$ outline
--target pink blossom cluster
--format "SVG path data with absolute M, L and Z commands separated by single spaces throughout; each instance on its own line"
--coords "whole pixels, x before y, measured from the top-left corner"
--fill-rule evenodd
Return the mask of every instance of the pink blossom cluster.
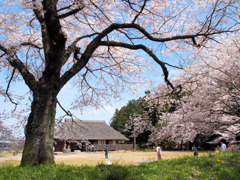
M 183 142 L 194 141 L 195 137 L 199 134 L 209 137 L 213 135 L 220 135 L 222 138 L 230 141 L 235 139 L 240 134 L 240 107 L 239 103 L 240 91 L 240 63 L 239 59 L 240 45 L 240 40 L 237 36 L 227 38 L 217 45 L 209 45 L 209 49 L 203 49 L 196 54 L 195 58 L 196 62 L 187 66 L 174 81 L 176 89 L 177 90 L 170 92 L 166 86 L 162 85 L 155 89 L 156 93 L 148 96 L 145 100 L 149 102 L 149 106 L 154 106 L 159 108 L 158 111 L 161 112 L 165 105 L 173 103 L 177 104 L 177 109 L 173 112 L 162 112 L 161 120 L 158 122 L 159 128 L 153 129 L 150 139 L 151 142 L 157 143 L 161 142 L 165 139 L 170 139 L 177 144 L 181 144 Z M 175 99 L 176 93 L 181 97 Z

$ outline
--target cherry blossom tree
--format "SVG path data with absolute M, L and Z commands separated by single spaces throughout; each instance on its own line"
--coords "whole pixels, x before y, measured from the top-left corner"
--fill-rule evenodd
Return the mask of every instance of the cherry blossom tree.
M 4 148 L 0 147 L 0 153 L 3 150 L 8 150 L 10 152 L 14 152 L 12 153 L 16 154 L 21 150 L 23 149 L 24 139 L 21 135 L 16 136 L 16 135 L 13 130 L 14 127 L 4 125 L 4 124 L 0 119 L 0 142 L 2 145 L 6 145 L 6 148 Z M 16 130 L 15 128 L 14 130 Z
M 194 141 L 197 135 L 201 134 L 207 137 L 217 135 L 226 140 L 235 140 L 240 134 L 240 106 L 239 102 L 240 92 L 240 63 L 239 59 L 240 49 L 240 40 L 238 35 L 231 37 L 225 37 L 225 39 L 219 39 L 218 44 L 208 44 L 208 49 L 202 49 L 197 52 L 195 57 L 191 58 L 196 60 L 196 63 L 188 66 L 184 70 L 174 81 L 175 86 L 180 90 L 176 93 L 180 97 L 176 99 L 176 94 L 171 94 L 165 86 L 159 86 L 158 90 L 159 94 L 152 95 L 148 97 L 150 104 L 154 105 L 154 103 L 158 104 L 160 111 L 166 103 L 173 103 L 177 104 L 176 110 L 172 112 L 166 112 L 161 115 L 162 121 L 158 121 L 162 128 L 152 130 L 152 135 L 150 141 L 157 143 L 168 139 L 174 141 L 178 146 L 183 142 Z
M 161 66 L 167 85 L 174 89 L 173 84 L 169 81 L 167 66 L 174 66 L 169 62 L 161 61 L 161 53 L 166 52 L 186 51 L 189 47 L 194 46 L 195 48 L 204 46 L 207 42 L 215 39 L 217 35 L 237 31 L 239 24 L 236 20 L 238 13 L 239 2 L 230 0 L 210 0 L 192 1 L 166 0 L 162 1 L 154 0 L 105 0 L 101 1 L 97 0 L 30 0 L 12 0 L 8 1 L 1 1 L 0 40 L 0 70 L 4 72 L 7 87 L 0 87 L 1 93 L 5 98 L 16 106 L 22 98 L 14 96 L 10 85 L 17 81 L 24 81 L 30 92 L 31 110 L 25 130 L 26 139 L 22 158 L 21 165 L 54 164 L 53 151 L 53 142 L 56 106 L 62 104 L 57 99 L 57 95 L 69 81 L 80 88 L 80 93 L 74 104 L 75 109 L 88 105 L 99 106 L 102 100 L 107 101 L 109 96 L 119 97 L 119 93 L 134 85 L 142 85 L 141 75 L 148 69 L 152 71 L 151 59 Z
M 151 119 L 150 120 L 149 116 L 145 116 L 145 114 L 140 114 L 142 115 L 136 114 L 132 114 L 134 115 L 130 115 L 128 121 L 126 122 L 124 131 L 131 135 L 128 137 L 133 137 L 134 148 L 136 149 L 137 145 L 137 137 L 147 131 L 151 132 L 153 128 L 153 125 Z
M 153 129 L 155 125 L 158 121 L 160 116 L 159 117 L 159 113 L 156 108 L 151 107 L 150 109 L 148 105 L 148 104 L 145 100 L 144 101 L 145 97 L 141 98 L 137 99 L 139 100 L 131 100 L 127 105 L 122 107 L 120 111 L 123 110 L 124 116 L 122 117 L 124 121 L 124 128 L 123 133 L 128 137 L 132 137 L 133 139 L 135 149 L 137 146 L 142 147 L 148 144 L 149 145 L 153 145 L 148 143 L 149 134 L 151 134 Z M 119 114 L 115 114 L 115 124 L 117 124 L 121 119 L 121 115 L 119 111 Z M 147 91 L 145 93 L 146 95 L 151 94 L 149 93 L 151 92 Z
M 9 141 L 10 142 L 13 138 L 12 132 L 9 128 L 4 125 L 2 121 L 0 121 L 0 141 L 2 142 Z M 1 148 L 0 150 L 1 152 Z

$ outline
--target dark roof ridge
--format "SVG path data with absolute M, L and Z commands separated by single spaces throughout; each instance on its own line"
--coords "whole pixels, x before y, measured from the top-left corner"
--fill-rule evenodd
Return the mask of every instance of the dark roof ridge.
M 65 119 L 66 123 L 68 121 L 81 122 L 79 121 L 86 123 L 107 123 L 103 120 L 83 120 L 69 119 Z

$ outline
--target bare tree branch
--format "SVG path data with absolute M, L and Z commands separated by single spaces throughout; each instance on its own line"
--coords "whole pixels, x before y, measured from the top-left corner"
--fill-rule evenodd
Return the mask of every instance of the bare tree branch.
M 133 11 L 138 12 L 136 9 L 134 9 L 133 5 L 137 5 L 136 4 L 131 2 L 128 0 L 123 0 L 121 1 L 126 2 Z
M 67 61 L 73 52 L 75 52 L 78 48 L 77 49 L 76 44 L 80 41 L 85 38 L 89 38 L 98 34 L 100 33 L 94 33 L 92 34 L 91 34 L 79 37 L 74 40 L 71 44 L 71 45 L 68 46 L 66 52 L 65 50 L 65 54 L 63 64 L 64 65 Z
M 34 90 L 38 83 L 35 79 L 35 78 L 32 73 L 30 73 L 24 64 L 17 58 L 15 56 L 14 52 L 11 50 L 7 49 L 0 44 L 0 50 L 1 50 L 7 54 L 7 58 L 6 58 L 11 65 L 11 66 L 15 68 L 19 71 L 23 78 L 26 84 L 27 84 L 31 91 L 35 91 Z
M 99 44 L 99 45 L 104 46 L 113 46 L 126 48 L 135 50 L 142 49 L 144 51 L 156 61 L 154 62 L 157 62 L 161 67 L 163 71 L 165 77 L 165 81 L 173 90 L 174 88 L 174 87 L 170 81 L 168 80 L 168 76 L 169 74 L 164 62 L 160 61 L 156 55 L 149 49 L 145 46 L 141 44 L 137 45 L 133 45 L 125 43 L 110 41 L 101 41 Z
M 6 92 L 5 92 L 7 96 L 11 103 L 15 105 L 15 107 L 13 111 L 11 112 L 14 112 L 16 110 L 18 103 L 14 102 L 8 93 L 8 91 L 10 87 L 11 82 L 13 78 L 16 68 L 14 68 L 12 72 L 12 74 L 7 86 Z
M 148 0 L 144 0 L 144 2 L 141 8 L 141 9 L 138 14 L 137 14 L 132 22 L 134 24 L 137 19 L 143 11 L 147 1 Z
M 97 6 L 92 0 L 89 1 L 101 12 L 108 21 L 112 23 L 112 22 L 108 17 L 102 10 L 102 9 Z
M 144 28 L 137 24 L 131 24 L 133 23 L 127 24 L 119 24 L 113 23 L 96 36 L 92 41 L 87 47 L 85 51 L 82 55 L 78 62 L 76 63 L 61 77 L 60 82 L 60 87 L 61 87 L 85 66 L 91 57 L 94 51 L 99 47 L 101 39 L 105 37 L 109 34 L 115 30 L 122 29 L 135 29 L 139 31 L 144 35 L 150 40 L 157 42 L 166 42 L 176 40 L 191 39 L 195 37 L 206 37 L 218 34 L 229 32 L 235 32 L 235 30 L 218 31 L 206 33 L 191 34 L 187 35 L 181 35 L 169 37 L 161 38 L 156 38 L 154 37 L 144 29 Z M 139 49 L 143 48 L 147 51 L 149 50 L 145 48 L 145 46 L 140 47 L 140 45 L 136 46 L 131 46 Z M 165 64 L 162 64 L 162 62 L 158 62 L 160 63 L 163 69 L 166 69 Z M 164 70 L 166 76 L 168 74 L 166 70 Z M 168 81 L 167 77 L 166 79 L 166 83 Z M 152 52 L 151 53 L 149 51 L 149 56 Z M 171 83 L 168 85 L 172 86 Z M 156 55 L 152 55 L 153 57 Z
M 26 46 L 30 46 L 36 48 L 40 50 L 41 49 L 42 49 L 44 48 L 39 46 L 35 44 L 34 44 L 31 42 L 24 42 L 19 45 Z
M 72 15 L 77 13 L 82 10 L 85 6 L 83 5 L 81 6 L 80 6 L 76 9 L 74 9 L 66 13 L 62 14 L 58 16 L 60 18 L 58 19 L 63 19 L 64 18 Z
M 57 103 L 62 110 L 67 114 L 65 115 L 72 117 L 73 115 L 69 110 L 67 111 L 61 104 L 58 100 L 57 98 Z

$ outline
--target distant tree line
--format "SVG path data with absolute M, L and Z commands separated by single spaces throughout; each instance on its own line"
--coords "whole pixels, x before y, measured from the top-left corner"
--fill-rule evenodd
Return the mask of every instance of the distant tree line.
M 116 130 L 123 134 L 130 139 L 131 142 L 135 141 L 133 136 L 134 132 L 137 133 L 136 140 L 136 141 L 138 148 L 142 148 L 153 147 L 154 143 L 150 142 L 149 141 L 149 136 L 154 132 L 152 132 L 150 127 L 156 127 L 160 126 L 156 123 L 161 120 L 162 111 L 163 112 L 173 112 L 176 108 L 177 105 L 174 103 L 170 104 L 166 104 L 164 108 L 159 112 L 158 112 L 156 107 L 150 107 L 146 100 L 145 99 L 147 95 L 151 95 L 150 94 L 150 90 L 145 92 L 146 95 L 136 100 L 134 99 L 128 101 L 127 105 L 123 106 L 120 110 L 116 109 L 114 114 L 112 118 L 111 117 L 110 126 L 112 127 Z M 175 145 L 175 143 L 171 141 L 163 141 L 162 144 L 164 148 L 173 149 Z M 137 117 L 140 118 L 135 122 L 133 122 L 133 119 Z M 134 131 L 133 125 L 134 124 L 136 129 Z M 138 123 L 138 128 L 137 126 Z

